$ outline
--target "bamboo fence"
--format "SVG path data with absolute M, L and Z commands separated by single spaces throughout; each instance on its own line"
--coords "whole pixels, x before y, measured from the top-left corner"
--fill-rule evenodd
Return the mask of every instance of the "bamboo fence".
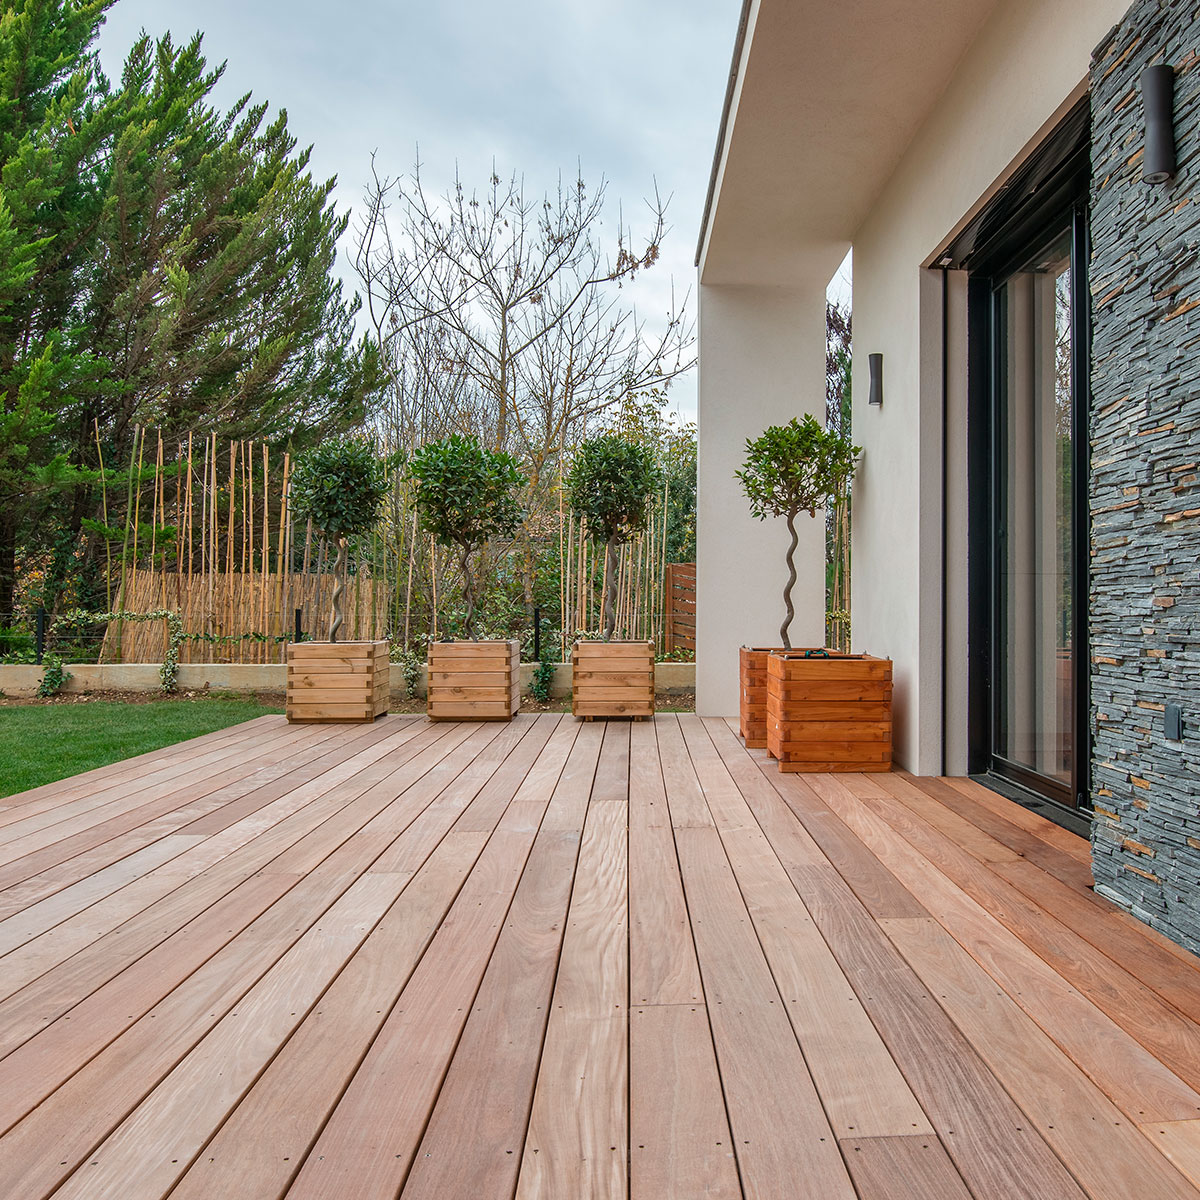
M 215 434 L 193 435 L 169 445 L 156 430 L 138 429 L 127 465 L 128 478 L 113 484 L 114 466 L 100 458 L 101 511 L 106 532 L 103 548 L 108 609 L 142 613 L 162 608 L 179 610 L 188 639 L 179 656 L 183 662 L 281 662 L 300 609 L 300 627 L 308 637 L 325 637 L 333 584 L 331 551 L 307 523 L 296 522 L 289 509 L 290 456 L 255 441 L 219 442 Z M 458 603 L 459 581 L 452 555 L 432 545 L 415 520 L 402 478 L 397 478 L 381 527 L 350 556 L 343 637 L 348 640 L 391 639 L 407 646 L 452 627 L 449 607 Z M 562 501 L 561 475 L 546 518 L 539 520 L 530 538 L 545 564 L 557 562 L 559 578 L 558 626 L 566 640 L 599 629 L 605 581 L 604 547 L 593 545 Z M 665 643 L 668 489 L 650 504 L 645 530 L 618 552 L 617 637 Z M 104 634 L 101 661 L 161 662 L 167 632 L 153 624 L 113 623 Z

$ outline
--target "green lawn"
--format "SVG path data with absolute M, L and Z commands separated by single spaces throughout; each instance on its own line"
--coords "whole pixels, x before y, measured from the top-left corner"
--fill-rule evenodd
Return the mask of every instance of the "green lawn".
M 264 707 L 252 698 L 204 699 L 129 704 L 107 701 L 44 706 L 37 705 L 0 708 L 0 797 L 5 796 L 229 726 L 282 709 Z

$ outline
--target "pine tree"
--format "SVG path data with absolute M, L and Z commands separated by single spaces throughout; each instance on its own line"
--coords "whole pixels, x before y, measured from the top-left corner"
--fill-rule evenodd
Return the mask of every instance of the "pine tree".
M 380 382 L 377 357 L 368 340 L 354 341 L 354 310 L 331 273 L 345 220 L 331 204 L 334 181 L 314 182 L 282 112 L 268 122 L 267 106 L 244 98 L 223 114 L 209 100 L 224 68 L 208 69 L 198 35 L 184 47 L 144 36 L 133 46 L 116 87 L 101 75 L 92 47 L 110 0 L 0 0 L 0 615 L 12 609 L 17 544 L 59 545 L 57 574 L 64 574 L 96 502 L 91 483 L 100 441 L 108 462 L 128 462 L 135 426 L 157 425 L 169 436 L 191 432 L 271 440 L 297 447 L 360 422 Z
M 60 399 L 92 370 L 91 355 L 74 349 L 63 335 L 74 301 L 75 279 L 98 215 L 100 194 L 96 170 L 108 126 L 108 115 L 91 48 L 104 12 L 114 0 L 0 0 L 0 621 L 12 610 L 17 536 L 22 524 L 51 492 L 73 481 L 65 455 L 55 436 Z

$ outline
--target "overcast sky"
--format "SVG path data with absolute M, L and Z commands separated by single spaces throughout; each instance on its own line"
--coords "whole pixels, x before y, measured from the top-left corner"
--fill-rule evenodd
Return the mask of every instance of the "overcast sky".
M 338 176 L 338 208 L 358 205 L 368 178 L 373 150 L 382 173 L 407 173 L 419 143 L 425 181 L 443 192 L 457 164 L 465 183 L 484 185 L 494 157 L 501 176 L 520 170 L 530 191 L 540 194 L 580 164 L 588 183 L 607 177 L 610 233 L 621 201 L 627 223 L 645 227 L 644 199 L 658 190 L 671 198 L 663 260 L 632 293 L 648 322 L 667 309 L 671 277 L 680 296 L 691 287 L 694 315 L 694 253 L 740 7 L 739 0 L 475 0 L 367 0 L 337 5 L 317 0 L 118 0 L 100 37 L 101 58 L 109 77 L 118 78 L 121 61 L 141 29 L 157 37 L 169 30 L 178 42 L 201 30 L 209 63 L 228 62 L 217 100 L 226 106 L 246 91 L 288 112 L 290 128 L 302 145 L 313 144 L 312 168 L 317 177 Z M 695 374 L 674 386 L 671 399 L 690 420 L 695 412 Z

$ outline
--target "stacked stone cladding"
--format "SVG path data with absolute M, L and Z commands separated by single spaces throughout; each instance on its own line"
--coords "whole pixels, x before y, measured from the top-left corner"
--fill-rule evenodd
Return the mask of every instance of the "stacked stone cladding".
M 1090 290 L 1093 322 L 1090 430 L 1091 581 L 1090 586 L 1091 694 L 1094 735 L 1092 771 L 1093 863 L 1097 890 L 1193 951 L 1200 951 L 1200 59 L 1200 8 L 1189 0 L 1139 0 L 1095 53 L 1091 70 L 1092 158 Z M 1164 62 L 1175 67 L 1175 128 L 1179 171 L 1173 183 L 1154 186 L 1141 182 L 1144 129 L 1139 77 L 1144 66 Z M 1183 740 L 1167 741 L 1164 735 L 1164 705 L 1170 701 L 1183 706 Z

